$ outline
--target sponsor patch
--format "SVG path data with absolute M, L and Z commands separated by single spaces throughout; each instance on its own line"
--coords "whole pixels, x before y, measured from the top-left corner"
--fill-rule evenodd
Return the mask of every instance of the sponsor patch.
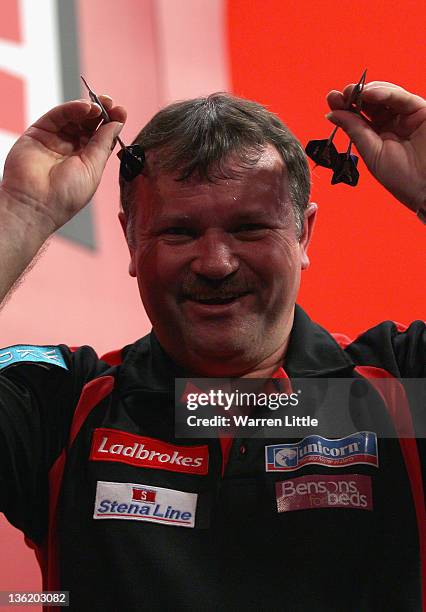
M 13 346 L 0 349 L 0 369 L 8 367 L 14 364 L 25 362 L 32 363 L 46 363 L 68 369 L 61 352 L 59 348 L 54 346 L 13 345 Z
M 141 484 L 108 482 L 104 481 L 98 481 L 97 486 L 93 519 L 114 519 L 146 521 L 162 524 L 194 528 L 195 520 L 197 498 L 197 494 Z
M 278 471 L 285 472 L 298 470 L 305 465 L 318 464 L 330 467 L 342 467 L 357 464 L 368 464 L 378 467 L 377 435 L 373 432 L 364 431 L 355 433 L 340 439 L 330 439 L 316 435 L 311 435 L 296 443 L 290 444 L 278 444 L 265 447 L 265 456 L 266 472 Z
M 368 510 L 373 510 L 371 482 L 371 477 L 366 475 L 315 475 L 299 477 L 276 483 L 276 489 L 277 509 L 278 513 L 297 510 L 321 508 L 352 508 Z
M 123 462 L 138 467 L 144 467 L 193 474 L 204 475 L 208 473 L 208 446 L 178 446 L 155 439 L 136 435 L 118 430 L 106 428 L 97 428 L 93 434 L 90 456 L 90 460 Z

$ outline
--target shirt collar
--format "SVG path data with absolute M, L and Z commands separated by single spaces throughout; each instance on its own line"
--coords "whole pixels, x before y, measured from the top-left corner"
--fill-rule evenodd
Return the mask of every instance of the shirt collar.
M 313 322 L 300 306 L 296 305 L 293 326 L 291 331 L 289 343 L 283 366 L 285 372 L 289 377 L 297 378 L 332 375 L 346 371 L 350 374 L 354 364 L 329 333 L 317 323 Z M 151 333 L 124 349 L 124 361 L 120 373 L 120 378 L 127 390 L 131 388 L 143 389 L 153 392 L 173 393 L 174 387 L 174 379 L 188 377 L 188 373 L 171 359 L 161 346 L 154 332 Z M 276 376 L 280 375 L 278 369 Z
M 341 373 L 345 370 L 349 373 L 355 365 L 352 361 L 336 342 L 329 332 L 313 321 L 309 317 L 301 307 L 296 304 L 293 325 L 283 366 L 286 373 L 290 377 L 296 378 L 331 375 L 335 373 Z

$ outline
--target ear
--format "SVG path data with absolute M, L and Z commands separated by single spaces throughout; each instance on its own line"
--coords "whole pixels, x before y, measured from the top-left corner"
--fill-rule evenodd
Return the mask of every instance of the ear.
M 305 270 L 309 267 L 310 263 L 307 253 L 308 247 L 313 233 L 313 229 L 315 224 L 318 207 L 316 203 L 310 203 L 305 211 L 304 216 L 304 226 L 302 234 L 300 238 L 299 243 L 301 254 L 301 269 Z
M 129 271 L 129 275 L 136 278 L 136 274 L 135 255 L 134 249 L 129 243 L 127 237 L 127 218 L 124 212 L 120 211 L 118 214 L 119 221 L 122 228 L 127 245 L 129 250 L 130 256 Z

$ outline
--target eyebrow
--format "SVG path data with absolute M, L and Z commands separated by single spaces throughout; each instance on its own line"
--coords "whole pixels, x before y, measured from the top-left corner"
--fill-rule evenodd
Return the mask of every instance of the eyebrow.
M 186 225 L 191 223 L 191 218 L 189 215 L 175 214 L 169 215 L 159 215 L 158 217 L 154 217 L 154 222 L 160 225 L 164 224 L 181 225 Z
M 264 208 L 258 208 L 254 209 L 250 209 L 238 212 L 231 216 L 233 220 L 244 221 L 257 220 L 266 218 L 270 218 L 270 212 L 265 211 Z
M 252 209 L 235 212 L 231 212 L 229 219 L 233 222 L 236 221 L 246 221 L 262 219 L 270 217 L 270 213 L 261 208 Z M 181 224 L 185 225 L 193 222 L 194 218 L 193 216 L 182 214 L 175 214 L 171 213 L 170 215 L 163 215 L 161 214 L 155 218 L 155 222 L 159 224 L 174 224 L 178 225 Z

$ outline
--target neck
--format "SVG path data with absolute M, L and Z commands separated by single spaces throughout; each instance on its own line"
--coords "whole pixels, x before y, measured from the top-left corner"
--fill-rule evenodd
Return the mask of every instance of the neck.
M 278 368 L 282 366 L 285 355 L 288 347 L 289 337 L 287 337 L 285 343 L 276 351 L 249 371 L 240 375 L 241 377 L 248 378 L 270 378 L 274 375 Z
M 274 349 L 265 357 L 263 357 L 257 362 L 247 364 L 242 361 L 236 362 L 216 361 L 205 359 L 204 358 L 200 364 L 198 358 L 195 363 L 180 363 L 188 372 L 187 376 L 192 377 L 211 377 L 226 378 L 230 377 L 237 378 L 271 378 L 280 366 L 282 366 L 289 342 L 290 334 L 287 333 L 285 339 Z

